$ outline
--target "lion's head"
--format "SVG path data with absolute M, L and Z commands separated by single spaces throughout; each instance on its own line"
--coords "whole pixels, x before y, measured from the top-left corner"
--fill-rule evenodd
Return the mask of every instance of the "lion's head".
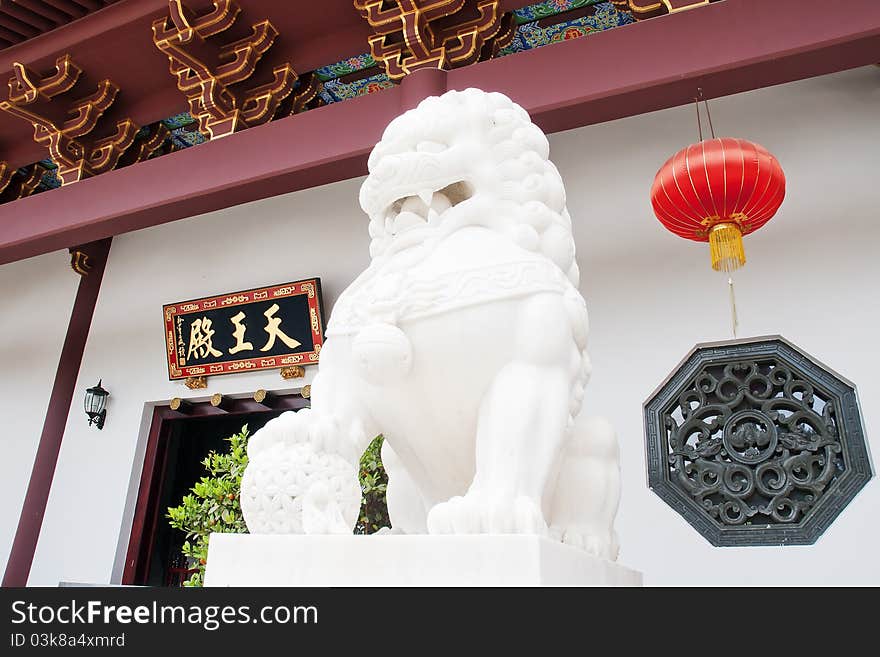
M 464 91 L 450 91 L 438 97 L 430 97 L 391 122 L 369 157 L 369 174 L 360 191 L 360 205 L 370 217 L 371 253 L 376 263 L 406 248 L 441 238 L 461 228 L 480 224 L 505 234 L 524 249 L 545 254 L 577 285 L 578 281 L 570 219 L 565 204 L 565 189 L 556 167 L 548 160 L 549 144 L 543 132 L 532 123 L 527 112 L 504 95 L 471 88 Z

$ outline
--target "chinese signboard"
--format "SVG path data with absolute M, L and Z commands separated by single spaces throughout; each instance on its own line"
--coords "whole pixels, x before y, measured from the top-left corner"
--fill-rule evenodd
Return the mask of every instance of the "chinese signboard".
M 320 279 L 310 279 L 287 284 L 183 302 L 163 306 L 169 375 L 171 380 L 197 376 L 208 376 L 317 363 L 323 340 L 324 321 L 321 296 Z

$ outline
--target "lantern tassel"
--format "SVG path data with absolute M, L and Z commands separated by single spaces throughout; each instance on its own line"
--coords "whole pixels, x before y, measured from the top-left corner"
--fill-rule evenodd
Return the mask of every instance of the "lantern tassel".
M 720 223 L 713 226 L 709 232 L 709 238 L 712 266 L 715 271 L 731 272 L 736 270 L 745 264 L 746 260 L 742 240 L 742 233 L 739 227 L 733 223 Z
M 734 285 L 732 277 L 728 277 L 729 296 L 731 312 L 731 322 L 733 337 L 736 338 L 738 325 L 738 319 L 734 289 Z

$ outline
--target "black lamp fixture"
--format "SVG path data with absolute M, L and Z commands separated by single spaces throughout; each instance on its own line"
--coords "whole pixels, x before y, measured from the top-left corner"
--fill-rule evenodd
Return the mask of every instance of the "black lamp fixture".
M 85 411 L 89 418 L 89 425 L 95 424 L 99 430 L 103 428 L 106 415 L 105 404 L 106 406 L 106 400 L 110 393 L 101 387 L 101 379 L 98 384 L 91 388 L 87 389 L 84 403 Z

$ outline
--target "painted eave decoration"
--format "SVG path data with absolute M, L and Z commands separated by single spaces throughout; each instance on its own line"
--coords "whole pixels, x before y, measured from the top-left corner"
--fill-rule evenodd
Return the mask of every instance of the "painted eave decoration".
M 19 74 L 19 83 L 30 76 L 40 85 L 39 103 L 5 101 L 8 109 L 0 114 L 0 133 L 7 152 L 0 152 L 0 203 L 51 190 L 86 177 L 175 152 L 238 130 L 393 87 L 408 71 L 431 66 L 453 68 L 489 58 L 502 57 L 619 27 L 647 18 L 707 4 L 708 0 L 622 0 L 543 0 L 535 3 L 450 1 L 435 29 L 431 27 L 438 2 L 378 3 L 368 0 L 345 0 L 353 17 L 360 12 L 374 34 L 362 44 L 365 52 L 302 72 L 297 61 L 285 61 L 288 46 L 277 46 L 274 41 L 292 43 L 300 36 L 275 27 L 284 23 L 267 2 L 240 0 L 169 0 L 165 14 L 152 22 L 154 49 L 138 56 L 140 68 L 147 67 L 156 86 L 162 83 L 160 50 L 171 63 L 163 66 L 167 80 L 178 79 L 179 96 L 155 88 L 148 93 L 161 93 L 166 114 L 132 117 L 113 125 L 130 107 L 159 106 L 153 99 L 148 104 L 129 67 L 120 68 L 113 60 L 85 66 L 79 60 L 79 43 L 52 57 L 54 63 L 64 58 L 73 72 L 84 66 L 79 84 L 73 75 L 62 89 L 50 84 L 67 69 L 52 70 L 51 62 L 15 58 L 32 37 L 102 18 L 114 30 L 107 12 L 122 18 L 134 6 L 112 0 L 80 3 L 69 0 L 13 0 L 0 6 L 0 51 L 19 67 L 34 67 L 27 75 Z M 396 52 L 399 34 L 389 34 L 389 27 L 370 23 L 370 7 L 380 6 L 380 14 L 412 12 L 443 45 L 423 61 L 413 61 L 414 53 Z M 178 36 L 198 32 L 206 53 L 222 53 L 229 39 L 248 29 L 246 65 L 196 57 Z M 92 122 L 82 127 L 57 124 L 49 119 L 91 98 L 96 80 L 109 89 L 107 104 L 87 113 Z M 46 137 L 38 143 L 57 145 L 25 160 L 18 153 L 39 153 L 31 143 L 34 120 L 42 124 Z M 113 101 L 112 122 L 98 121 Z M 479 34 L 469 50 L 462 50 L 472 35 Z M 272 80 L 256 87 L 250 77 Z M 62 156 L 72 151 L 78 155 L 71 161 Z M 209 89 L 214 101 L 204 102 Z M 133 23 L 119 28 L 133 30 Z

